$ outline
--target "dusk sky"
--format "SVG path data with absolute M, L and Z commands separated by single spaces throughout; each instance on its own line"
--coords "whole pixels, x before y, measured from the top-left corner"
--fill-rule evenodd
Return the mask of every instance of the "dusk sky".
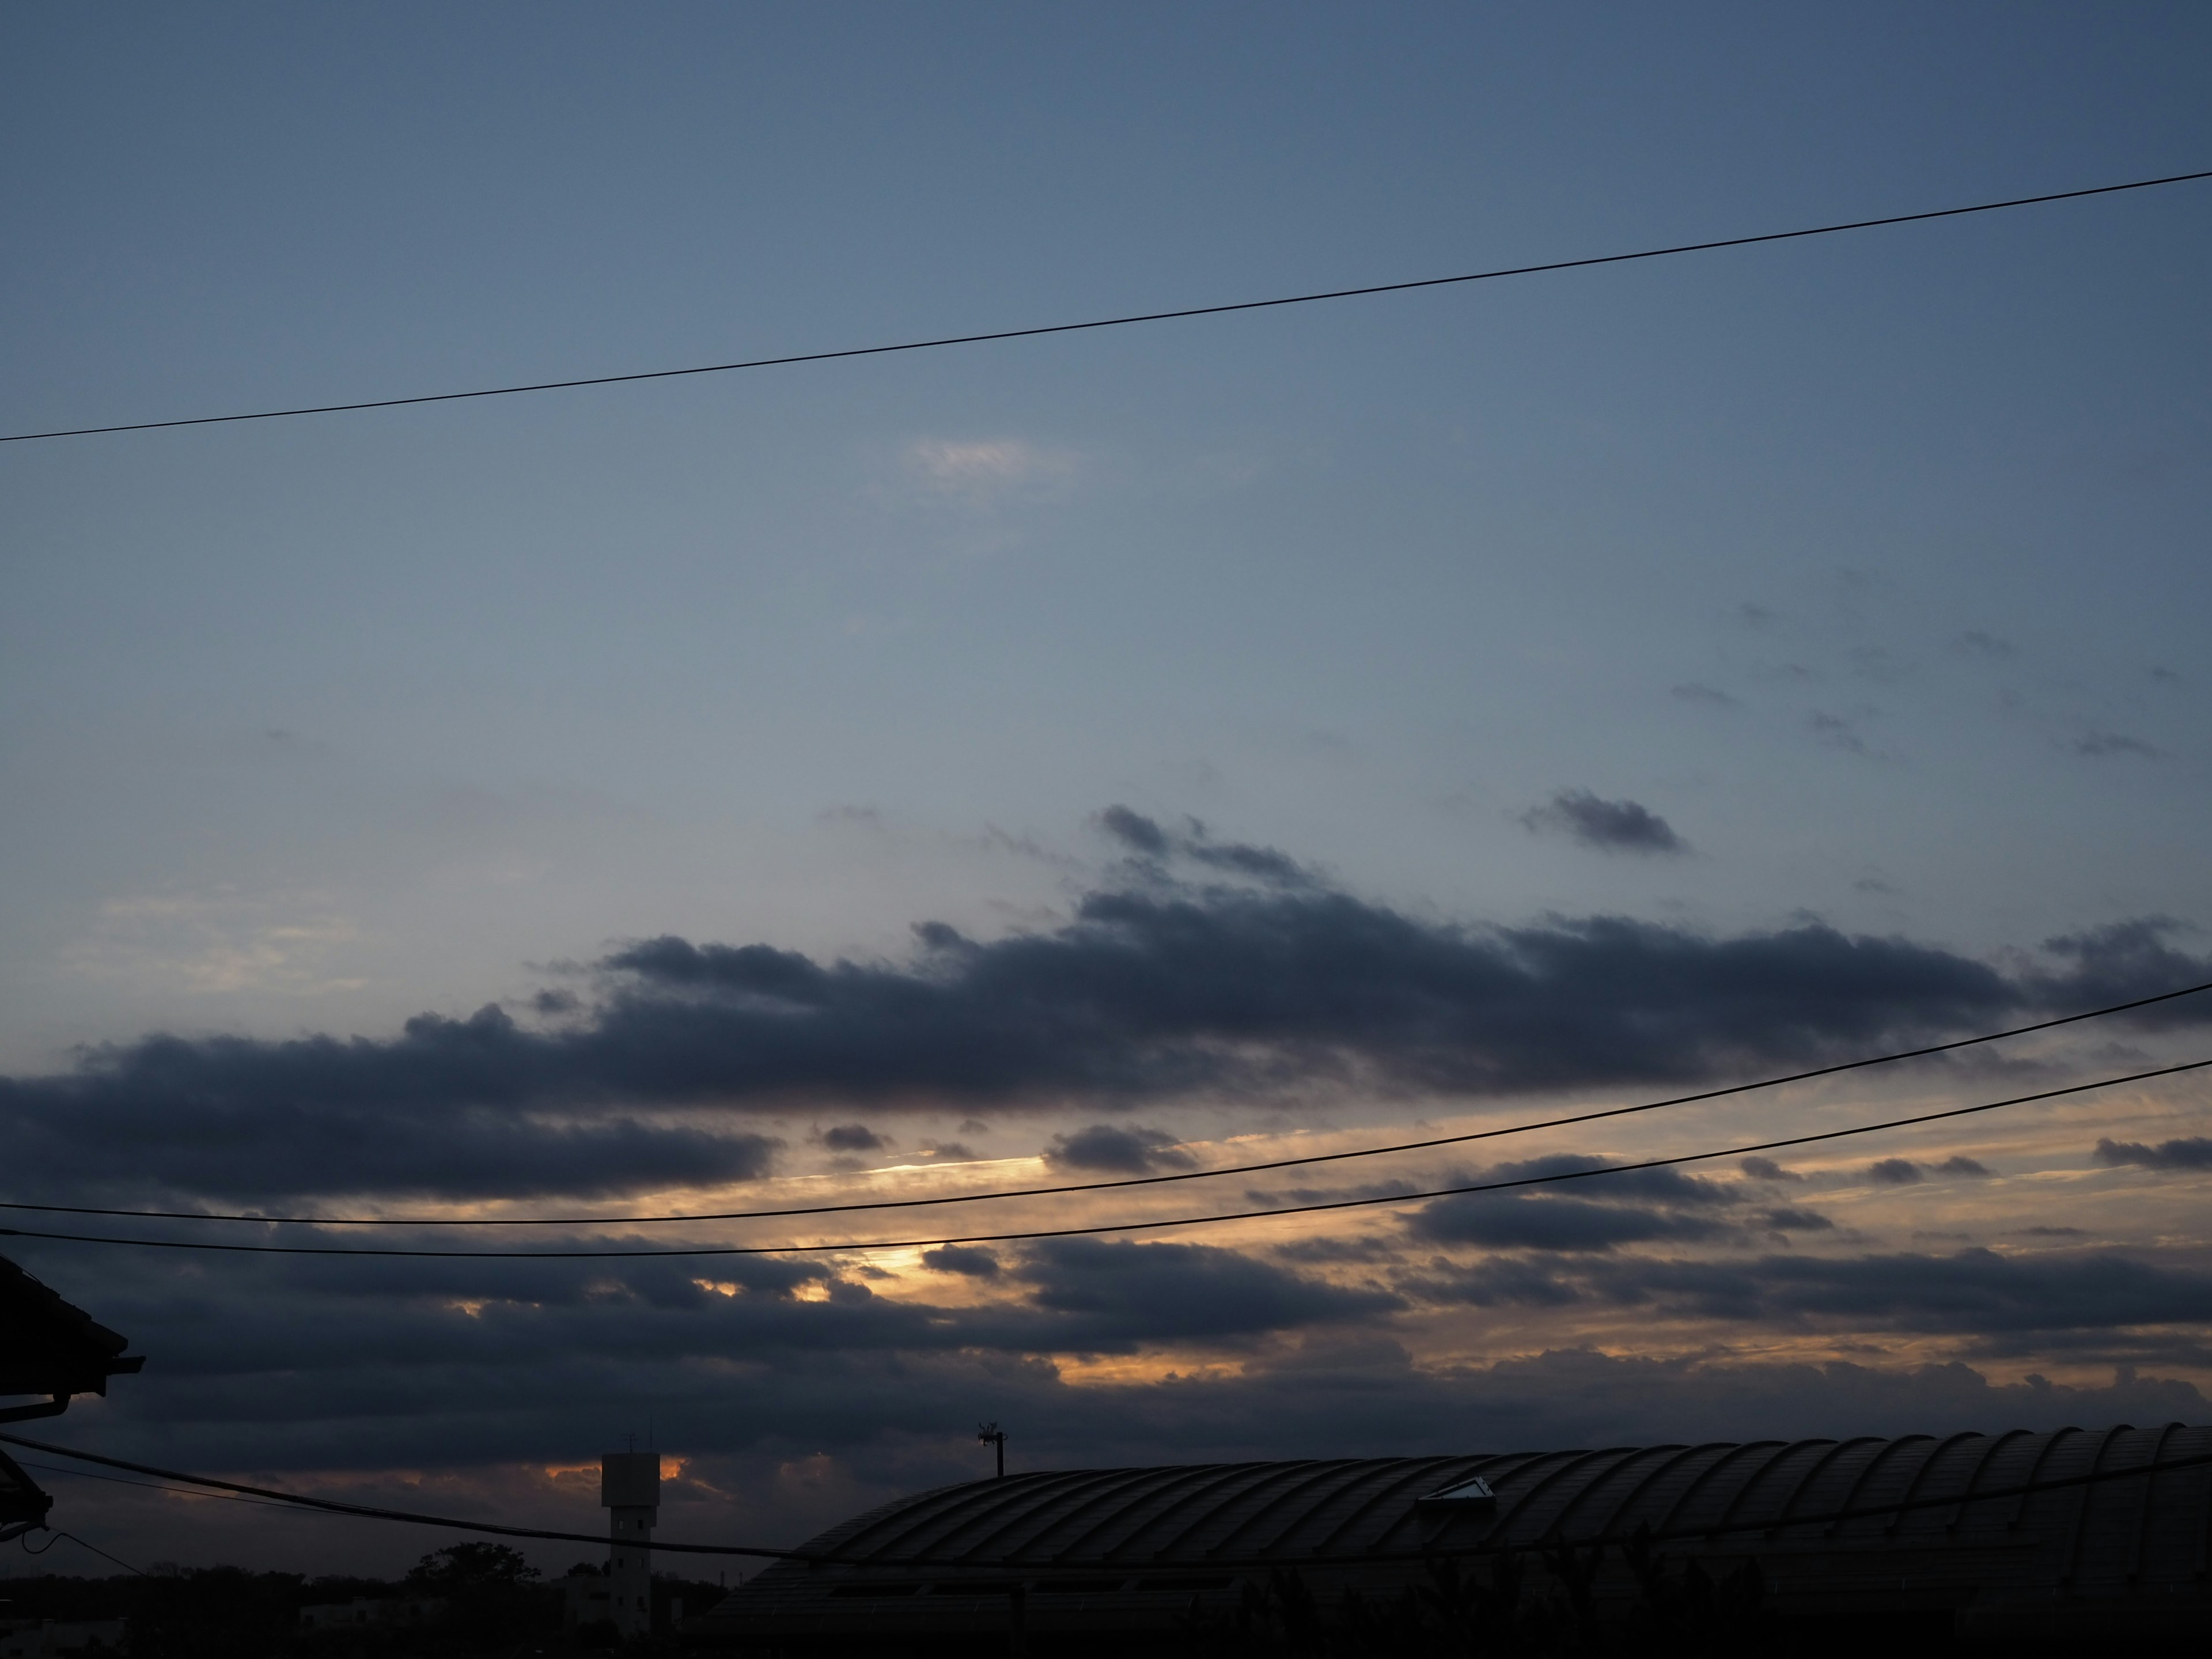
M 481 401 L 0 445 L 0 1197 L 15 1203 L 423 1219 L 396 1231 L 0 1215 L 0 1224 L 149 1237 L 453 1249 L 754 1245 L 1014 1232 L 1412 1192 L 1771 1140 L 2212 1058 L 2212 994 L 1980 1049 L 1647 1115 L 1425 1152 L 1139 1190 L 780 1223 L 449 1229 L 436 1222 L 787 1207 L 1200 1170 L 1510 1126 L 1997 1030 L 2210 980 L 2212 179 L 1910 226 L 1140 327 Z M 405 396 L 988 331 L 1627 252 L 2212 169 L 2212 11 L 2195 5 L 1304 5 L 15 7 L 0 18 L 5 434 Z M 146 1370 L 27 1432 L 166 1467 L 526 1525 L 597 1530 L 596 1456 L 634 1436 L 666 1453 L 665 1537 L 787 1544 L 887 1497 L 988 1472 L 977 1419 L 1003 1422 L 1014 1468 L 2212 1418 L 2212 1073 L 2195 1073 L 1752 1159 L 1267 1221 L 948 1249 L 540 1262 L 229 1255 L 10 1238 L 5 1253 L 131 1340 Z M 165 1494 L 40 1469 L 62 1526 L 131 1560 L 383 1572 L 452 1537 Z

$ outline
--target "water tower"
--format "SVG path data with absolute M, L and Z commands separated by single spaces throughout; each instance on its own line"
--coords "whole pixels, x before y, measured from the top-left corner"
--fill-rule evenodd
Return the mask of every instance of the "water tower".
M 608 1572 L 609 1615 L 618 1633 L 626 1636 L 650 1633 L 651 1626 L 650 1538 L 657 1516 L 661 1462 L 657 1451 L 606 1453 L 602 1457 L 602 1506 L 611 1510 L 610 1553 Z

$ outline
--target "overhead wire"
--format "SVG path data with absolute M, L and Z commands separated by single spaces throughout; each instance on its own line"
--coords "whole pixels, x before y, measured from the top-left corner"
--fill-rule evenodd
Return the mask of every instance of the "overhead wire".
M 1994 1031 L 1678 1096 L 1445 1136 L 1212 1168 L 1025 1188 L 757 1210 L 669 1214 L 508 1218 L 326 1217 L 104 1207 L 0 1200 L 0 1210 L 128 1218 L 251 1223 L 275 1225 L 417 1228 L 650 1225 L 768 1219 L 905 1209 L 1080 1194 L 1222 1178 L 1443 1147 L 1618 1118 L 1775 1088 L 1874 1066 L 1938 1054 L 2125 1012 L 2211 991 L 2210 981 L 2133 1000 Z
M 76 1479 L 87 1480 L 197 1498 L 209 1498 L 257 1507 L 283 1509 L 295 1506 L 270 1499 L 249 1498 L 233 1493 L 198 1490 L 190 1486 L 132 1480 L 123 1477 L 99 1474 L 90 1470 L 40 1462 L 28 1459 L 14 1460 L 19 1468 Z
M 351 412 L 704 375 L 1055 335 L 1294 306 L 1632 262 L 1948 218 L 2212 179 L 2212 169 L 1904 214 L 1452 275 L 1055 324 L 647 371 L 571 378 L 460 391 L 5 434 L 0 442 L 19 442 Z
M 19 1535 L 25 1553 L 39 1557 L 50 1552 L 55 1542 L 66 1540 L 137 1576 L 149 1577 L 145 1571 L 81 1538 L 73 1533 L 54 1528 L 40 1528 L 49 1534 L 51 1540 L 41 1548 L 33 1549 L 29 1544 L 27 1534 Z
M 1587 1180 L 1816 1144 L 1969 1116 L 2015 1106 L 2212 1067 L 2207 1058 L 1994 1101 L 1827 1131 L 1656 1158 L 1411 1192 L 1390 1193 L 1222 1213 L 921 1238 L 745 1245 L 532 1249 L 398 1248 L 240 1243 L 200 1239 L 136 1238 L 0 1227 L 0 1236 L 77 1243 L 233 1254 L 425 1259 L 587 1260 L 860 1254 L 873 1251 L 1010 1243 L 1210 1226 L 1231 1223 L 1424 1202 L 1438 1199 Z

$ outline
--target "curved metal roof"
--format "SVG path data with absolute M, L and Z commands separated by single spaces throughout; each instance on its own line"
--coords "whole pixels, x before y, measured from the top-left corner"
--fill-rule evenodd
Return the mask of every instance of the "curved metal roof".
M 1504 1454 L 1244 1463 L 1026 1474 L 945 1487 L 896 1500 L 826 1531 L 803 1549 L 812 1560 L 772 1566 L 716 1609 L 714 1624 L 727 1630 L 816 1632 L 919 1616 L 933 1598 L 1019 1584 L 1041 1593 L 1032 1609 L 1048 1613 L 1055 1588 L 1089 1604 L 1152 1590 L 1216 1592 L 1270 1562 L 1293 1562 L 1323 1580 L 1380 1583 L 1418 1571 L 1422 1557 L 1625 1536 L 1646 1523 L 1674 1557 L 1758 1558 L 1783 1599 L 1855 1583 L 1853 1606 L 1913 1577 L 1925 1593 L 1994 1605 L 2008 1598 L 2124 1597 L 2150 1590 L 2203 1601 L 2212 1563 L 2212 1427 L 2164 1427 L 1754 1442 Z M 1479 1476 L 1496 1492 L 1492 1504 L 1419 1501 Z M 2050 1485 L 2198 1455 L 2208 1463 L 2140 1478 Z

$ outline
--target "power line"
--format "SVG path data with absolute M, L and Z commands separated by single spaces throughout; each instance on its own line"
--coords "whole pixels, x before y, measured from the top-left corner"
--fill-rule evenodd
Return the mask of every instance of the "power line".
M 1845 1521 L 2014 1498 L 2212 1466 L 2212 1453 L 2202 1453 L 2071 1475 L 1833 1510 L 1825 1512 L 1698 1524 L 1644 1534 L 1652 1543 L 1792 1527 L 1832 1527 Z M 161 1468 L 0 1432 L 0 1441 L 137 1474 L 339 1515 L 523 1538 L 599 1544 L 608 1540 L 597 1534 L 524 1528 L 344 1503 Z M 1103 1571 L 1127 1577 L 1127 1562 L 1072 1562 L 908 1556 L 871 1561 L 821 1553 L 743 1545 L 715 1545 L 653 1540 L 651 1549 L 674 1553 L 746 1556 L 821 1565 L 915 1568 L 1049 1570 L 1056 1573 Z M 1625 1543 L 1630 1535 L 1601 1534 L 1569 1540 L 1548 1534 L 1539 1538 L 1414 1551 L 1364 1552 L 1358 1555 L 1206 1557 L 1206 1567 L 1245 1567 L 1419 1561 L 1436 1557 L 1532 1553 Z
M 237 413 L 7 434 L 0 442 L 15 442 L 357 411 L 709 374 L 1039 337 L 1312 303 L 1644 260 L 1971 215 L 2153 188 L 2212 178 L 2209 170 L 2068 191 L 1782 231 L 1434 277 L 1066 323 L 665 369 L 561 380 L 463 391 Z
M 2019 1026 L 1699 1092 L 1454 1135 L 1202 1170 L 1030 1188 L 762 1210 L 681 1214 L 499 1218 L 322 1217 L 115 1208 L 0 1200 L 0 1210 L 136 1218 L 255 1223 L 273 1225 L 423 1227 L 613 1226 L 750 1220 L 903 1209 L 1085 1193 L 1240 1176 L 1452 1146 L 1611 1119 L 1765 1090 L 1864 1068 L 1941 1054 L 2124 1012 L 2212 990 L 2210 981 L 2149 996 Z
M 58 1529 L 42 1528 L 50 1532 L 54 1540 L 66 1540 L 75 1543 L 108 1561 L 137 1576 L 145 1577 L 150 1576 L 131 1564 L 89 1543 L 76 1534 Z M 54 1547 L 52 1541 L 40 1549 L 31 1549 L 27 1534 L 21 1542 L 26 1553 L 42 1556 Z
M 36 1450 L 137 1474 L 284 1505 L 358 1517 L 436 1526 L 499 1535 L 604 1545 L 609 1541 L 606 1535 L 514 1527 L 321 1498 L 147 1465 L 12 1435 L 0 1434 L 0 1440 Z M 674 1553 L 791 1558 L 796 1552 L 763 1547 L 690 1545 L 655 1540 L 651 1548 Z
M 1382 1194 L 1216 1214 L 952 1237 L 817 1243 L 629 1249 L 455 1249 L 294 1245 L 91 1236 L 0 1227 L 0 1236 L 129 1247 L 260 1255 L 410 1258 L 552 1260 L 716 1257 L 831 1254 L 1015 1242 L 1206 1226 L 1234 1222 L 1421 1202 L 1436 1199 L 1553 1184 L 1800 1146 L 1954 1119 L 2205 1068 L 2212 1060 L 2204 1059 L 1991 1102 L 1844 1128 L 1636 1162 L 1407 1193 Z
M 229 1502 L 249 1506 L 283 1509 L 293 1506 L 283 1503 L 222 1492 L 198 1491 L 191 1487 L 97 1474 L 93 1471 L 22 1459 L 15 1461 L 22 1468 L 170 1494 Z

